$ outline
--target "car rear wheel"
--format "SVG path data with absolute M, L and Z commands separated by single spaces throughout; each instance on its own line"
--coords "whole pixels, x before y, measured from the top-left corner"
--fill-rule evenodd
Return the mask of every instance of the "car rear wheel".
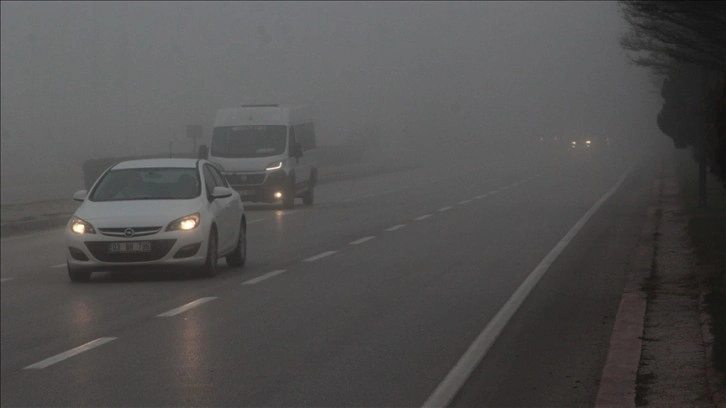
M 243 267 L 245 263 L 246 259 L 246 228 L 243 222 L 242 224 L 241 222 L 239 236 L 237 246 L 233 252 L 226 256 L 225 260 L 230 267 Z
M 216 230 L 213 228 L 210 232 L 208 243 L 207 254 L 205 263 L 198 273 L 201 277 L 208 277 L 210 278 L 216 276 L 217 272 L 217 263 L 218 259 L 217 246 L 217 239 Z
M 83 271 L 77 270 L 72 268 L 68 262 L 67 267 L 69 277 L 72 282 L 87 282 L 90 280 L 91 272 L 89 271 Z

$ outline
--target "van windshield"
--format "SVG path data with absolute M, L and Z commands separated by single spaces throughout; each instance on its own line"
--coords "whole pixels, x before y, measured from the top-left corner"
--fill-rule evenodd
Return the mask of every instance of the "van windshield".
M 286 143 L 286 126 L 282 125 L 256 125 L 254 126 L 238 126 L 218 127 L 214 128 L 211 145 L 211 155 L 218 157 L 238 158 L 261 157 L 272 156 L 281 154 L 285 151 Z

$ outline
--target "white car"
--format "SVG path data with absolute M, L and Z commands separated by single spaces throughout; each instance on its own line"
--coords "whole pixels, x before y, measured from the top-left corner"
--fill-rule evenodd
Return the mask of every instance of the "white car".
M 116 164 L 101 175 L 89 192 L 82 190 L 75 193 L 73 199 L 83 201 L 67 224 L 66 232 L 68 249 L 67 266 L 70 279 L 75 282 L 88 281 L 92 272 L 143 266 L 177 266 L 192 267 L 202 276 L 216 275 L 218 257 L 225 257 L 230 267 L 243 267 L 246 259 L 246 219 L 243 205 L 238 193 L 231 189 L 216 167 L 206 160 L 169 158 L 126 161 Z

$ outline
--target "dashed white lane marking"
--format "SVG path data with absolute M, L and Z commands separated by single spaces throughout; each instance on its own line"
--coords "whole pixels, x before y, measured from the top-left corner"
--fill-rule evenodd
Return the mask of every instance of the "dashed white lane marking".
M 416 221 L 420 221 L 428 218 L 432 216 L 431 214 L 425 214 L 427 215 L 423 215 L 414 219 Z
M 247 222 L 247 224 L 251 224 L 264 221 L 264 219 L 253 219 L 255 220 L 251 220 Z
M 448 207 L 444 207 L 438 210 L 440 212 L 444 212 L 452 209 L 454 207 L 450 206 L 446 206 Z
M 399 225 L 394 226 L 386 229 L 385 231 L 395 231 L 399 229 L 403 228 L 407 225 L 403 224 L 399 224 Z
M 463 200 L 457 203 L 459 205 L 464 205 L 472 202 L 472 200 Z
M 425 407 L 440 407 L 447 406 L 465 383 L 521 305 L 545 273 L 596 211 L 615 193 L 632 169 L 631 166 L 620 178 L 613 187 L 598 200 L 567 233 L 544 258 L 517 289 L 482 331 L 423 405 Z
M 59 264 L 51 266 L 49 267 L 51 268 L 57 268 L 66 267 L 67 264 L 65 263 L 61 263 L 63 264 Z
M 62 230 L 62 228 L 55 228 L 57 229 L 52 229 L 45 232 L 23 235 L 7 237 L 5 237 L 0 240 L 1 242 L 12 241 L 29 238 L 35 238 L 46 235 L 53 232 Z
M 375 236 L 368 236 L 357 240 L 353 241 L 348 244 L 353 245 L 358 245 L 366 242 L 371 240 L 375 238 Z
M 102 337 L 79 346 L 41 361 L 25 367 L 24 369 L 43 369 L 49 366 L 84 352 L 100 346 L 116 339 L 116 337 Z
M 253 285 L 268 279 L 286 272 L 286 270 L 276 270 L 269 272 L 258 277 L 247 281 L 243 282 L 244 285 Z
M 336 253 L 338 251 L 327 251 L 303 260 L 303 262 L 312 262 L 327 257 Z
M 157 315 L 157 317 L 171 317 L 179 314 L 213 300 L 217 299 L 217 297 L 203 297 L 179 307 L 168 311 L 161 314 Z
M 501 191 L 499 190 L 494 190 L 488 193 L 491 195 L 496 194 L 497 194 Z
M 0 279 L 0 283 L 2 283 L 15 279 L 11 277 L 9 278 L 2 278 Z
M 482 194 L 478 196 L 474 197 L 474 199 L 482 199 L 488 196 L 490 194 L 488 193 L 484 194 Z

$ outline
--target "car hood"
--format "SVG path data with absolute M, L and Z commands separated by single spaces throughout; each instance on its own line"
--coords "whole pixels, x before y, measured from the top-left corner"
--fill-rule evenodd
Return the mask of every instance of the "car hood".
M 77 209 L 74 215 L 83 219 L 98 228 L 157 226 L 164 226 L 176 219 L 199 211 L 202 205 L 200 198 L 188 200 L 139 200 L 96 202 L 86 201 Z

